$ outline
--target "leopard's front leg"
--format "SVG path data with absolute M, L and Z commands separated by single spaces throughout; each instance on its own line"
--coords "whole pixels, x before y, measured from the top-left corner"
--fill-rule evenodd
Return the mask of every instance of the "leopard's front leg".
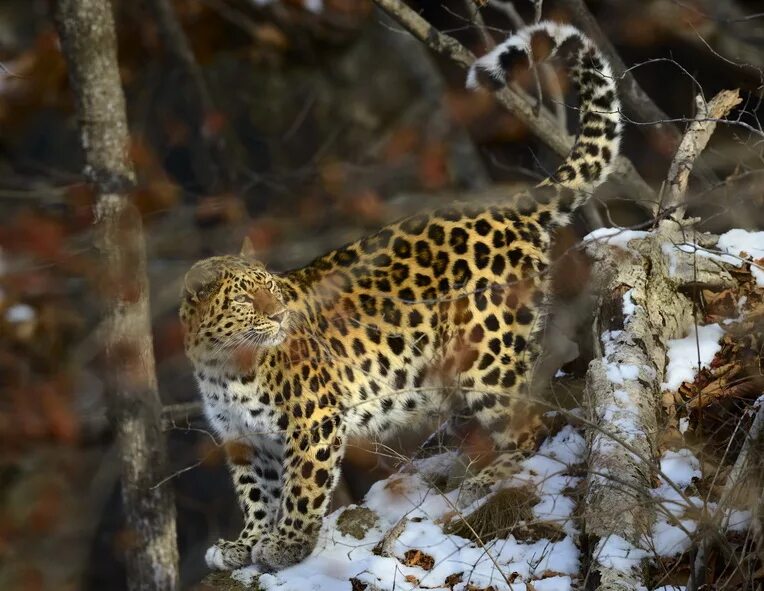
M 251 564 L 252 549 L 256 541 L 272 528 L 281 490 L 281 460 L 269 447 L 270 442 L 263 440 L 259 446 L 256 441 L 237 441 L 226 444 L 228 463 L 234 486 L 244 518 L 244 526 L 237 539 L 232 541 L 220 540 L 208 549 L 205 558 L 209 568 L 221 570 L 230 570 Z
M 339 415 L 334 415 L 311 423 L 305 422 L 287 433 L 283 459 L 283 487 L 276 527 L 256 541 L 252 554 L 253 562 L 268 570 L 278 570 L 301 561 L 310 554 L 315 547 L 322 522 L 333 491 L 339 479 L 340 463 L 345 451 L 343 429 L 339 421 Z

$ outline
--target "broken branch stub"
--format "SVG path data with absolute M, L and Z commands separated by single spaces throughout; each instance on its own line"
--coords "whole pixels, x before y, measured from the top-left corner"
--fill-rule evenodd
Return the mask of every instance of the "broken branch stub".
M 684 218 L 684 203 L 690 175 L 700 154 L 706 147 L 715 129 L 718 120 L 727 116 L 731 110 L 739 104 L 742 100 L 737 89 L 721 91 L 707 104 L 701 95 L 696 96 L 697 113 L 694 120 L 689 126 L 680 143 L 669 170 L 668 177 L 669 193 L 664 207 L 668 209 L 675 208 L 674 217 L 678 219 Z

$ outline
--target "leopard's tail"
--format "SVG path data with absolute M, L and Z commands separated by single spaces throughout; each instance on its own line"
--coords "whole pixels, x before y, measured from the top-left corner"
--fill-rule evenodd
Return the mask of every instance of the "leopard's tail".
M 622 124 L 615 80 L 608 62 L 590 39 L 573 26 L 549 21 L 544 21 L 519 30 L 472 65 L 467 78 L 467 87 L 472 88 L 482 84 L 497 89 L 505 85 L 506 79 L 535 64 L 557 58 L 566 64 L 579 96 L 579 129 L 574 145 L 566 159 L 551 176 L 544 180 L 529 194 L 536 203 L 528 204 L 526 196 L 520 196 L 517 206 L 521 209 L 530 209 L 527 214 L 539 213 L 545 225 L 563 225 L 568 224 L 570 213 L 585 203 L 594 189 L 608 177 L 619 151 Z

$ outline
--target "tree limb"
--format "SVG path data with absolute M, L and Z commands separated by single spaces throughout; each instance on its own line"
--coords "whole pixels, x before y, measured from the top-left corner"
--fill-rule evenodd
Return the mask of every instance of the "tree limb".
M 695 121 L 691 123 L 682 140 L 676 152 L 668 173 L 668 182 L 669 192 L 668 197 L 664 205 L 669 208 L 676 207 L 675 218 L 683 218 L 685 207 L 681 205 L 684 199 L 688 184 L 690 174 L 699 155 L 705 148 L 716 127 L 716 120 L 724 117 L 736 106 L 742 101 L 737 90 L 724 90 L 717 94 L 709 103 L 705 102 L 701 95 L 696 96 L 697 111 Z

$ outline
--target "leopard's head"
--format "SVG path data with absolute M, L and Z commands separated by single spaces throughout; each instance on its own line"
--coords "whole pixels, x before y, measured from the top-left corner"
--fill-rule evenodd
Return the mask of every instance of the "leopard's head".
M 211 363 L 231 361 L 238 353 L 280 345 L 289 334 L 292 318 L 285 302 L 278 278 L 266 270 L 265 266 L 251 257 L 251 248 L 246 241 L 240 256 L 220 256 L 208 258 L 194 264 L 185 276 L 180 313 L 183 328 L 186 353 L 193 362 Z

